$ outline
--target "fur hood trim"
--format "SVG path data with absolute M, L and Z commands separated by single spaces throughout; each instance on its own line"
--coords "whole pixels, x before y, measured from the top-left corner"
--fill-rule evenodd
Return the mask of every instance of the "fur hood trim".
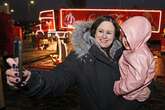
M 95 40 L 95 38 L 91 36 L 90 31 L 90 29 L 92 25 L 93 21 L 79 21 L 74 24 L 75 30 L 74 30 L 72 35 L 72 39 L 73 49 L 74 47 L 76 54 L 79 56 L 77 57 L 81 57 L 86 54 L 87 54 L 92 45 L 95 44 L 97 47 L 98 45 L 98 48 L 106 54 L 103 50 Z M 122 47 L 122 45 L 120 41 L 116 40 L 114 40 L 111 48 L 109 52 L 110 55 L 113 59 L 116 51 L 117 50 Z
M 95 40 L 90 34 L 90 29 L 93 22 L 94 21 L 87 21 L 89 22 L 83 21 L 79 21 L 74 24 L 75 29 L 72 36 L 72 40 L 73 46 L 75 50 L 76 54 L 78 54 L 78 57 L 80 57 L 86 54 L 92 45 L 95 44 Z

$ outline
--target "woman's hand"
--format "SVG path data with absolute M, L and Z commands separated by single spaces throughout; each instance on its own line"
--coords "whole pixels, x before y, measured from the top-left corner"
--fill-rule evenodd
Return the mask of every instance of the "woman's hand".
M 9 58 L 8 57 L 7 62 L 11 68 L 10 68 L 6 70 L 7 82 L 9 85 L 17 88 L 17 85 L 20 84 L 19 86 L 23 86 L 26 85 L 27 81 L 30 79 L 31 73 L 30 71 L 26 70 L 22 71 L 23 73 L 23 78 L 22 82 L 19 76 L 18 64 L 19 62 L 18 63 L 18 58 L 13 59 L 15 58 Z

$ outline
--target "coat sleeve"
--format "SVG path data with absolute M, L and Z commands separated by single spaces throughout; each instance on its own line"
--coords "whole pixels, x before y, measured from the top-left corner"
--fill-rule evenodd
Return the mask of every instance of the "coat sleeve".
M 69 55 L 64 62 L 56 67 L 56 68 L 50 71 L 36 70 L 32 70 L 32 75 L 26 86 L 24 87 L 22 91 L 29 96 L 35 96 L 40 97 L 48 95 L 53 96 L 58 96 L 63 94 L 66 89 L 67 88 L 72 85 L 76 83 L 76 78 L 75 74 L 77 69 L 77 65 L 75 63 L 75 59 L 74 55 Z
M 114 85 L 114 90 L 115 94 L 120 95 L 125 95 L 138 89 L 143 86 L 144 86 L 146 78 L 147 78 L 147 74 L 149 67 L 149 65 L 147 61 L 147 57 L 146 59 L 144 55 L 135 56 L 137 55 L 133 55 L 131 56 L 127 59 L 125 59 L 127 63 L 127 65 L 123 65 L 128 68 L 127 71 L 123 70 L 125 68 L 121 69 L 123 68 L 120 68 L 121 75 L 123 71 L 124 75 L 122 76 L 121 76 L 120 80 L 116 81 Z

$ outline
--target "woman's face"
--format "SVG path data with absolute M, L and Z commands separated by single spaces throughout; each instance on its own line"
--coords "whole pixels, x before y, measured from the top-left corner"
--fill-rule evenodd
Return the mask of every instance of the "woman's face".
M 102 48 L 106 48 L 110 46 L 112 43 L 114 39 L 115 35 L 115 28 L 112 22 L 108 21 L 103 21 L 97 28 L 96 30 L 95 37 L 96 40 Z

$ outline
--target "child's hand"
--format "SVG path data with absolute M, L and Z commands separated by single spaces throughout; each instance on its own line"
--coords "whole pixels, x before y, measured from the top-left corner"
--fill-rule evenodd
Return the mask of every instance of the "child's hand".
M 113 88 L 114 93 L 118 96 L 121 95 L 120 92 L 119 81 L 115 81 L 114 86 L 114 90 Z

